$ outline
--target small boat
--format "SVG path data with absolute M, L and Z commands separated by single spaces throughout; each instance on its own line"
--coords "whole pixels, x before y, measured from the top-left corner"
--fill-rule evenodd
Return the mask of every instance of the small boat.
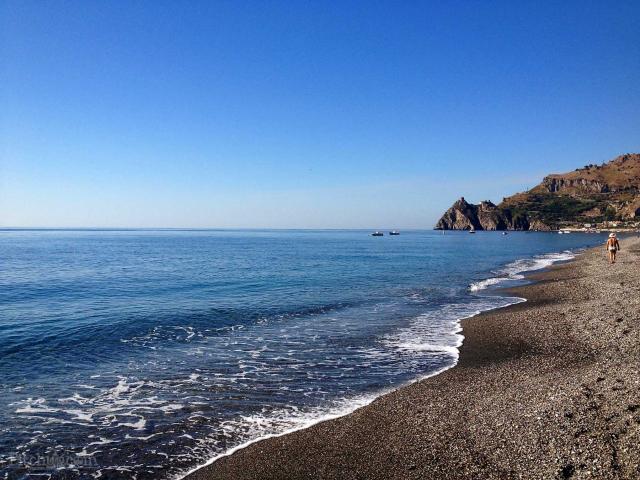
M 371 233 L 371 236 L 378 237 L 384 236 L 384 233 L 379 231 L 374 231 L 376 232 Z
M 470 234 L 475 234 L 476 232 L 474 227 L 472 225 L 471 228 L 469 231 Z
M 503 230 L 502 235 L 508 235 L 508 232 L 504 231 Z
M 394 236 L 400 235 L 400 232 L 395 230 L 394 230 L 390 232 L 389 231 L 389 235 Z

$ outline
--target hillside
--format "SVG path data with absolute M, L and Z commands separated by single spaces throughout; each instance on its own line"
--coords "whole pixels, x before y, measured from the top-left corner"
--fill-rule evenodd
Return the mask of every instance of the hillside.
M 602 165 L 587 165 L 569 173 L 548 175 L 542 182 L 530 190 L 505 198 L 498 206 L 486 200 L 475 206 L 461 198 L 443 215 L 436 225 L 435 229 L 469 229 L 473 226 L 477 230 L 549 230 L 587 224 L 599 225 L 608 222 L 625 222 L 632 223 L 640 221 L 640 154 L 631 153 L 620 156 Z

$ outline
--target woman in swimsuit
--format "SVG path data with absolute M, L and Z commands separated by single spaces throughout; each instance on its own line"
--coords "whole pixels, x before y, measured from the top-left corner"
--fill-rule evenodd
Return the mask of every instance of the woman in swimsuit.
M 620 246 L 615 233 L 611 233 L 606 243 L 606 248 L 608 252 L 609 256 L 609 260 L 611 264 L 615 263 L 616 259 L 616 253 L 620 250 Z

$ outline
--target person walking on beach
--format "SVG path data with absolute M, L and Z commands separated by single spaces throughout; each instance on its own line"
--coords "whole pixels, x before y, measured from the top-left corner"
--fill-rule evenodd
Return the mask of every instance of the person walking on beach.
M 616 259 L 616 253 L 620 250 L 620 246 L 617 238 L 615 233 L 611 233 L 606 243 L 606 248 L 608 252 L 609 256 L 609 260 L 611 264 L 615 263 Z

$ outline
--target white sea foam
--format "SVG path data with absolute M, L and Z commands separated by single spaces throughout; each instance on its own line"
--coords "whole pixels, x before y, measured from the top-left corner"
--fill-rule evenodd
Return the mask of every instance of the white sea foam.
M 100 439 L 97 441 L 95 441 L 87 444 L 87 446 L 99 445 L 103 445 L 111 443 L 115 443 L 115 440 L 111 440 L 103 437 L 97 437 Z M 90 436 L 90 438 L 96 437 L 94 436 Z
M 112 430 L 123 427 L 136 430 L 142 430 L 147 426 L 146 412 L 161 412 L 165 415 L 170 415 L 184 408 L 182 404 L 159 399 L 155 396 L 141 395 L 140 389 L 144 387 L 157 388 L 157 384 L 151 381 L 132 381 L 126 377 L 120 376 L 116 385 L 110 388 L 103 388 L 101 392 L 93 397 L 84 397 L 75 392 L 72 396 L 48 401 L 44 398 L 27 398 L 8 405 L 16 408 L 14 412 L 24 418 L 36 419 L 44 424 L 79 425 L 85 427 L 90 426 L 99 431 L 105 428 Z
M 138 421 L 134 422 L 126 422 L 118 423 L 114 425 L 113 426 L 117 428 L 120 427 L 129 427 L 138 430 L 143 430 L 146 424 L 146 420 L 142 415 L 138 415 Z
M 390 352 L 408 353 L 412 354 L 423 353 L 443 353 L 455 360 L 458 355 L 458 348 L 462 343 L 463 338 L 460 331 L 458 319 L 471 315 L 467 306 L 457 305 L 446 305 L 440 309 L 422 314 L 412 320 L 407 326 L 385 335 L 381 338 L 380 343 Z
M 495 276 L 470 284 L 469 290 L 475 292 L 483 290 L 491 286 L 497 285 L 506 282 L 520 280 L 524 279 L 524 273 L 538 270 L 546 268 L 560 261 L 567 261 L 572 259 L 576 256 L 570 251 L 563 251 L 565 252 L 547 254 L 536 256 L 530 259 L 519 259 L 494 272 Z

